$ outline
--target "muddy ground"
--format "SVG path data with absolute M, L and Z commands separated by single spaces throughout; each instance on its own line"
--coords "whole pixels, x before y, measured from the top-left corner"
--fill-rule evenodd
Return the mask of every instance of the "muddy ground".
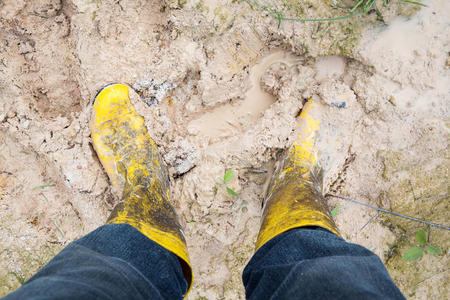
M 252 254 L 258 228 L 265 186 L 278 156 L 295 138 L 296 120 L 304 102 L 311 97 L 325 106 L 319 149 L 325 171 L 325 193 L 344 196 L 411 216 L 446 225 L 449 218 L 449 168 L 450 4 L 447 0 L 428 1 L 429 7 L 421 9 L 393 0 L 389 10 L 380 6 L 381 16 L 372 13 L 334 22 L 281 22 L 243 1 L 46 0 L 42 1 L 0 0 L 0 297 L 18 287 L 67 244 L 103 224 L 118 198 L 93 151 L 90 138 L 90 104 L 98 89 L 110 82 L 124 82 L 134 88 L 133 98 L 170 169 L 172 198 L 185 229 L 195 277 L 190 299 L 243 299 L 244 295 L 240 274 Z M 336 221 L 346 239 L 365 246 L 379 255 L 404 294 L 411 299 L 448 299 L 449 232 L 431 227 L 428 244 L 443 249 L 440 255 L 424 254 L 418 261 L 405 262 L 401 256 L 412 246 L 418 245 L 414 237 L 416 231 L 429 228 L 422 224 L 387 215 L 328 196 L 330 208 L 339 207 Z M 285 17 L 297 17 L 345 15 L 348 10 L 333 5 L 332 1 L 306 1 L 286 0 L 279 3 Z M 233 197 L 215 180 L 229 170 L 237 172 L 228 186 L 239 194 Z

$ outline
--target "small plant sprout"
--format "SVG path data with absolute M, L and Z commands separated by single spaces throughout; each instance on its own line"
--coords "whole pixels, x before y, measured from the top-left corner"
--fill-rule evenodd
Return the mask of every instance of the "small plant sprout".
M 428 254 L 436 255 L 438 255 L 442 254 L 442 249 L 438 247 L 433 247 L 429 245 L 428 246 L 427 236 L 426 232 L 424 230 L 420 230 L 416 232 L 415 237 L 416 241 L 419 245 L 419 247 L 415 246 L 408 249 L 404 254 L 402 258 L 406 261 L 415 261 L 419 259 L 423 254 L 425 250 Z
M 216 179 L 216 183 L 219 185 L 225 185 L 234 177 L 235 171 L 233 170 L 229 170 L 224 174 L 223 178 L 218 178 Z M 238 197 L 238 194 L 231 188 L 227 186 L 226 185 L 226 189 L 227 193 L 233 196 Z M 214 187 L 213 190 L 214 195 L 216 195 L 218 190 L 217 187 Z
M 342 206 L 336 206 L 336 207 L 332 209 L 331 214 L 331 215 L 334 219 L 339 213 L 339 211 Z

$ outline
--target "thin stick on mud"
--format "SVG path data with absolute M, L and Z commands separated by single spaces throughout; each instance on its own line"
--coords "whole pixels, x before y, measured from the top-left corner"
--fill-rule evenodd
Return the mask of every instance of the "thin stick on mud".
M 370 218 L 360 229 L 360 232 L 371 222 L 380 214 L 380 211 L 376 211 L 378 212 Z
M 443 229 L 450 230 L 450 227 L 447 227 L 447 226 L 434 223 L 423 220 L 408 216 L 398 213 L 387 210 L 368 204 L 348 198 L 336 195 L 330 194 L 325 195 L 329 196 L 352 202 L 352 203 L 364 206 L 389 214 L 407 219 L 418 222 L 426 224 L 430 226 L 431 226 Z

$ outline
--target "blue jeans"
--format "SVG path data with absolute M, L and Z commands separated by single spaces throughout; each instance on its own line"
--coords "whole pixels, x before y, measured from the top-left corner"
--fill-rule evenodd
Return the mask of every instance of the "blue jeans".
M 187 287 L 178 258 L 173 254 L 146 237 L 128 224 L 110 224 L 101 227 L 69 245 L 20 288 L 2 299 L 8 300 L 15 299 L 181 299 L 187 291 Z M 312 228 L 297 228 L 284 233 L 269 241 L 256 252 L 244 270 L 243 277 L 247 298 L 254 299 L 331 299 L 405 299 L 391 279 L 383 264 L 377 256 L 363 247 L 349 243 L 325 230 Z

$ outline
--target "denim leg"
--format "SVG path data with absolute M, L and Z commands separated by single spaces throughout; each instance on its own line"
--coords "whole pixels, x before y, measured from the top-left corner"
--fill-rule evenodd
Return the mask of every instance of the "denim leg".
M 187 290 L 187 283 L 183 276 L 182 270 L 178 257 L 145 236 L 128 224 L 109 224 L 101 227 L 69 245 L 65 248 L 20 288 L 3 299 L 15 299 L 182 299 Z
M 294 228 L 274 238 L 261 247 L 254 255 L 245 268 L 243 274 L 243 281 L 248 299 L 405 299 L 390 277 L 382 262 L 377 255 L 363 247 L 346 241 L 330 232 L 320 228 Z

